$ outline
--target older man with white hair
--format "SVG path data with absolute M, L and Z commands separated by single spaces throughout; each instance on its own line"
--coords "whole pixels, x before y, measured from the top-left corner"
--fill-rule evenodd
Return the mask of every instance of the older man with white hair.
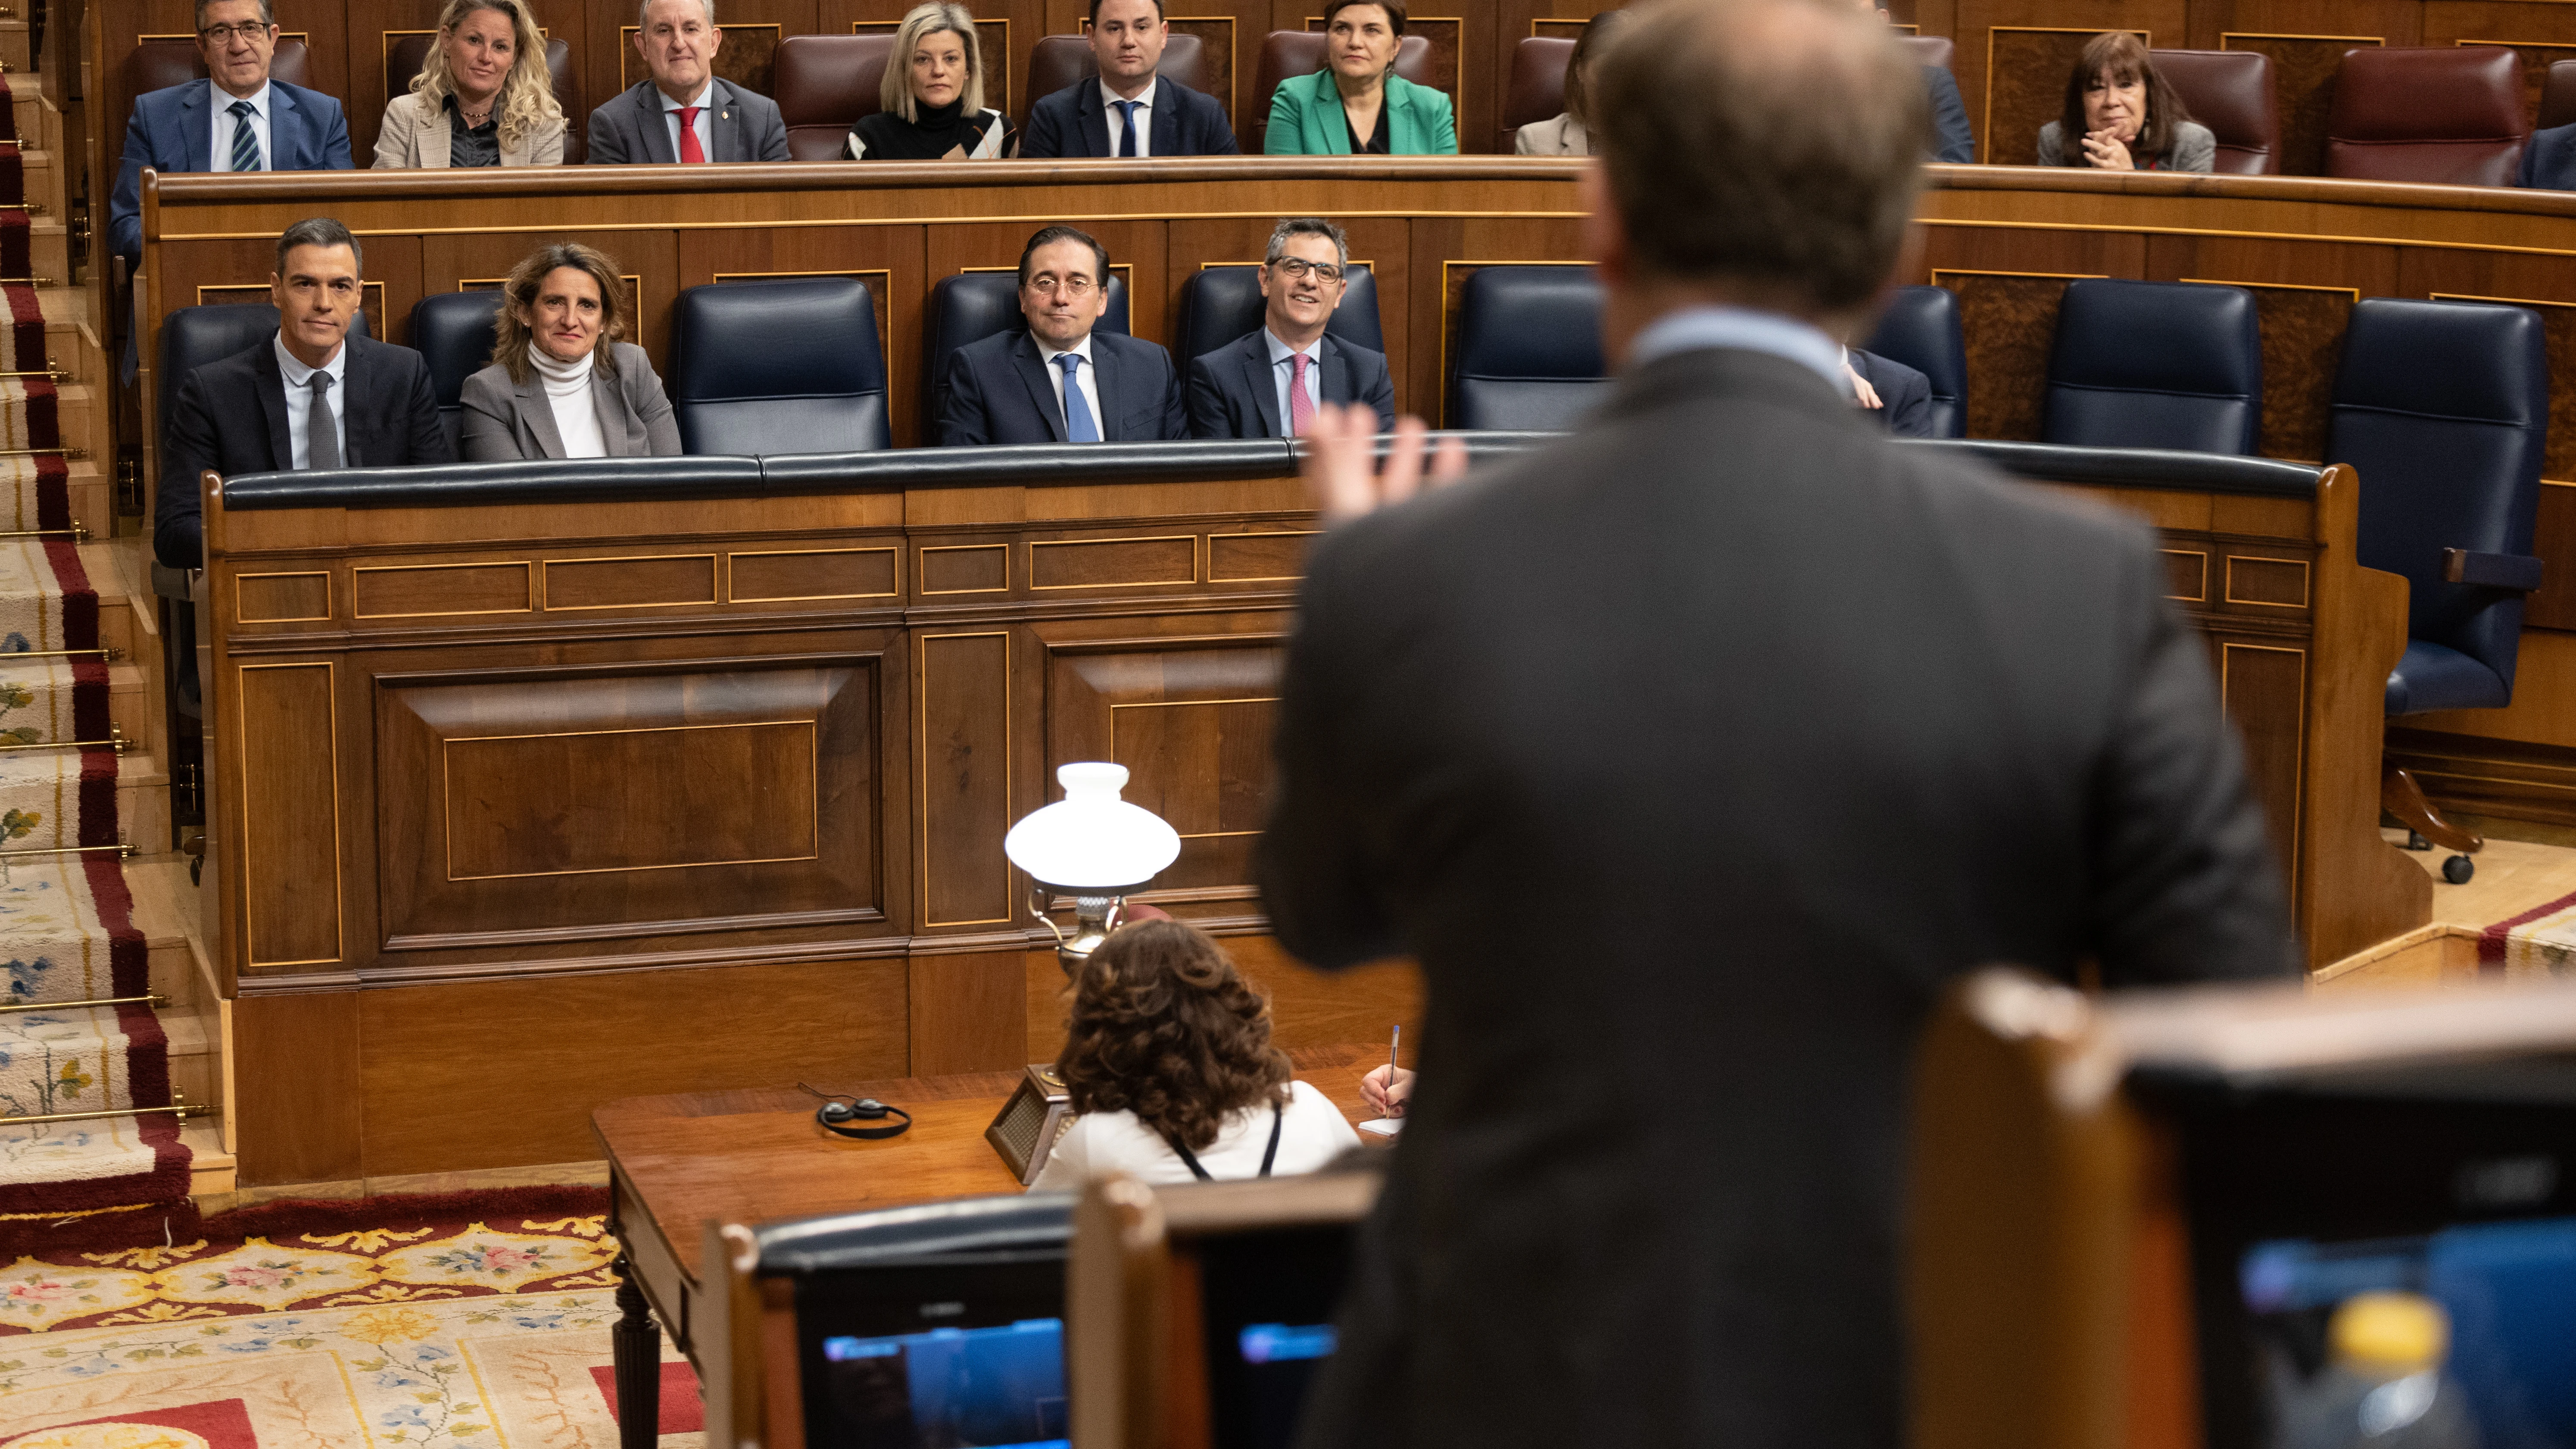
M 634 44 L 651 77 L 593 110 L 588 133 L 589 161 L 598 164 L 790 161 L 785 123 L 774 101 L 715 76 L 714 63 L 724 37 L 716 25 L 713 0 L 643 0 Z

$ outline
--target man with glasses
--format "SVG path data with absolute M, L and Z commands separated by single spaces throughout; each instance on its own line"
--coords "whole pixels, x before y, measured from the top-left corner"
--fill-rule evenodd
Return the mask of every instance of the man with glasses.
M 1347 293 L 1348 245 L 1342 229 L 1321 218 L 1301 217 L 1280 221 L 1270 238 L 1259 280 L 1265 304 L 1263 327 L 1190 363 L 1187 402 L 1192 436 L 1203 439 L 1299 436 L 1324 404 L 1368 406 L 1376 415 L 1380 432 L 1392 431 L 1395 419 L 1391 375 L 1385 355 L 1327 334 L 1327 325 Z
M 1019 301 L 1027 329 L 1004 331 L 958 349 L 946 367 L 937 431 L 941 446 L 1036 443 L 1131 442 L 1183 439 L 1189 436 L 1177 375 L 1163 347 L 1095 328 L 1106 311 L 1111 265 L 1105 246 L 1072 226 L 1051 225 L 1032 235 L 1019 261 Z

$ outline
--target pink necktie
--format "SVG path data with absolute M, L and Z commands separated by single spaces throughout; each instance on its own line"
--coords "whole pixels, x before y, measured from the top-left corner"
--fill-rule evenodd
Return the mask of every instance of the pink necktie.
M 678 108 L 680 131 L 679 159 L 683 163 L 703 163 L 707 160 L 694 126 L 695 117 L 704 107 L 689 106 Z
M 1302 436 L 1309 428 L 1314 419 L 1315 408 L 1306 386 L 1305 379 L 1310 360 L 1306 354 L 1293 352 L 1290 359 L 1292 370 L 1289 409 L 1290 436 Z

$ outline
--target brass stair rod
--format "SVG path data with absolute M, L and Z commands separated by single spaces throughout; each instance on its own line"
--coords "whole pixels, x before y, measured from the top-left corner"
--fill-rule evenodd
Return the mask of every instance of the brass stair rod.
M 0 371 L 0 379 L 15 378 L 38 378 L 61 382 L 68 381 L 75 375 L 60 368 L 49 367 L 40 371 Z
M 169 998 L 158 993 L 149 995 L 100 998 L 63 1002 L 43 1002 L 0 1004 L 0 1013 L 8 1013 L 86 1008 L 127 1004 L 143 1004 L 156 1007 L 169 1005 Z
M 108 852 L 116 852 L 122 857 L 130 858 L 140 853 L 129 841 L 111 845 L 30 849 L 0 850 L 0 860 L 19 857 L 43 856 Z
M 71 528 L 6 531 L 0 531 L 0 538 L 69 537 L 86 542 L 91 536 L 83 523 L 76 522 Z
M 60 456 L 70 460 L 85 460 L 89 457 L 88 450 L 68 447 L 50 447 L 0 450 L 0 457 Z M 28 279 L 0 278 L 0 284 L 28 281 Z
M 212 1115 L 213 1108 L 205 1105 L 185 1103 L 182 1094 L 174 1090 L 172 1104 L 168 1105 L 54 1114 L 0 1117 L 0 1126 L 51 1123 L 159 1113 L 171 1113 L 184 1118 Z
M 122 659 L 125 655 L 121 649 L 112 647 L 92 647 L 87 648 L 35 651 L 34 650 L 0 651 L 0 666 L 12 659 L 83 656 L 99 656 L 110 662 Z
M 121 729 L 112 726 L 111 737 L 99 740 L 52 741 L 0 744 L 0 752 L 10 752 L 52 749 L 111 748 L 120 755 L 127 752 L 132 742 L 121 734 Z

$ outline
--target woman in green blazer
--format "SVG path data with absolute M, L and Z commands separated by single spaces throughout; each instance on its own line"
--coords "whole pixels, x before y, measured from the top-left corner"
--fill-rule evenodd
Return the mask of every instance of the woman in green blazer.
M 1274 93 L 1264 148 L 1272 155 L 1457 154 L 1458 148 L 1450 102 L 1444 93 L 1408 82 L 1391 72 L 1407 20 L 1403 0 L 1332 0 L 1326 9 L 1327 68 L 1314 74 L 1283 80 Z

